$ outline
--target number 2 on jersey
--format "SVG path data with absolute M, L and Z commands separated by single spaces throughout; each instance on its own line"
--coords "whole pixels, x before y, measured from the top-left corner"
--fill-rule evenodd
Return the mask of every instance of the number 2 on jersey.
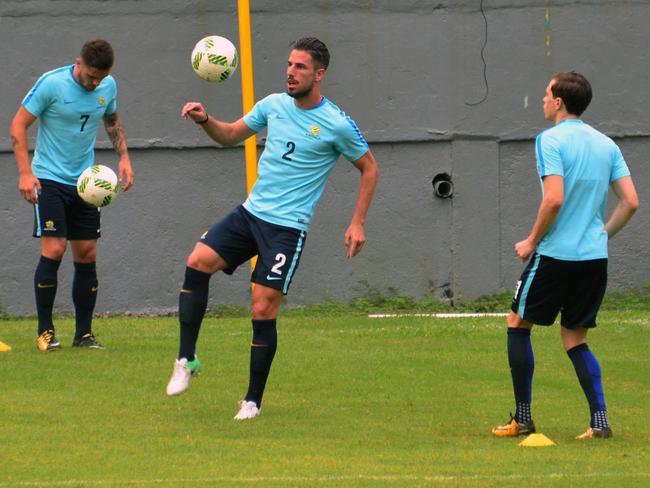
M 282 155 L 282 158 L 288 161 L 292 161 L 292 158 L 289 156 L 295 151 L 296 145 L 293 141 L 288 141 L 286 145 L 289 150 Z

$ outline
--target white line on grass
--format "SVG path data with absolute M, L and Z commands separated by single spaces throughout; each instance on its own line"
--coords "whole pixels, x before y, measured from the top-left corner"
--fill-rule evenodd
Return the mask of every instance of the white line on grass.
M 524 475 L 520 474 L 504 475 L 493 474 L 460 476 L 450 475 L 363 475 L 303 477 L 297 476 L 257 477 L 233 477 L 193 478 L 167 478 L 143 480 L 76 480 L 54 481 L 32 481 L 0 482 L 0 487 L 23 486 L 40 486 L 131 485 L 156 484 L 201 483 L 235 482 L 252 483 L 283 482 L 309 483 L 318 482 L 355 481 L 367 480 L 374 481 L 410 481 L 459 482 L 485 480 L 502 481 L 513 480 L 586 479 L 593 478 L 650 478 L 650 473 L 646 472 L 632 473 L 628 472 L 618 473 L 599 472 L 597 473 L 578 473 L 574 474 L 560 473 L 554 473 L 535 475 Z
M 416 314 L 369 314 L 368 318 L 387 318 L 410 317 L 425 317 L 444 318 L 489 317 L 506 317 L 508 313 L 420 313 Z

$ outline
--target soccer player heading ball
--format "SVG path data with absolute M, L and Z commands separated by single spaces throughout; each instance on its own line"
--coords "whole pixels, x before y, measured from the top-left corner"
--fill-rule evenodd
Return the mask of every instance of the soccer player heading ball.
M 117 110 L 117 90 L 115 81 L 110 74 L 114 58 L 113 49 L 106 40 L 92 39 L 85 43 L 74 64 L 58 68 L 43 74 L 25 97 L 12 122 L 11 137 L 19 174 L 19 190 L 23 197 L 35 206 L 34 237 L 40 237 L 41 256 L 35 272 L 34 281 L 38 319 L 38 348 L 44 352 L 60 349 L 60 344 L 55 335 L 52 312 L 57 286 L 58 268 L 70 240 L 75 270 L 72 288 L 76 322 L 76 332 L 72 345 L 98 349 L 102 348 L 93 335 L 91 328 L 98 286 L 96 271 L 97 240 L 100 236 L 100 211 L 84 203 L 77 193 L 76 183 L 80 174 L 94 163 L 94 149 L 98 125 L 102 120 L 113 146 L 119 155 L 118 172 L 124 192 L 132 186 L 134 177 L 127 149 L 126 137 Z M 27 131 L 38 117 L 40 123 L 33 159 L 30 166 Z
M 517 412 L 508 424 L 493 428 L 493 434 L 500 437 L 510 437 L 535 432 L 531 411 L 532 383 L 534 359 L 531 341 L 532 324 L 552 325 L 561 311 L 561 335 L 564 348 L 572 362 L 589 404 L 591 416 L 590 428 L 577 438 L 605 438 L 613 436 L 608 420 L 598 361 L 587 345 L 587 331 L 596 326 L 596 316 L 605 293 L 607 276 L 608 240 L 621 230 L 637 209 L 638 199 L 630 173 L 619 148 L 611 139 L 583 122 L 580 117 L 590 103 L 592 95 L 591 86 L 585 77 L 575 72 L 564 72 L 553 76 L 546 89 L 543 105 L 545 119 L 555 122 L 555 126 L 538 135 L 536 142 L 537 169 L 543 185 L 543 195 L 535 223 L 528 237 L 515 245 L 515 252 L 522 261 L 530 260 L 519 281 L 508 318 L 508 354 Z M 608 221 L 603 222 L 609 186 L 619 202 Z
M 328 67 L 330 55 L 324 43 L 314 38 L 303 38 L 293 43 L 288 60 L 286 93 L 271 94 L 256 104 L 251 112 L 233 123 L 224 122 L 209 115 L 201 103 L 189 102 L 181 109 L 181 116 L 199 124 L 210 138 L 223 145 L 236 144 L 267 127 L 268 131 L 265 148 L 258 165 L 258 179 L 245 202 L 212 227 L 201 238 L 189 256 L 179 301 L 180 349 L 167 390 L 167 395 L 179 395 L 187 389 L 191 377 L 201 371 L 195 348 L 201 324 L 207 306 L 210 275 L 220 271 L 231 275 L 236 268 L 258 254 L 258 261 L 250 279 L 255 285 L 252 294 L 252 338 L 249 388 L 234 419 L 243 420 L 259 416 L 263 394 L 277 345 L 276 316 L 298 266 L 314 208 L 324 189 L 329 173 L 341 154 L 360 170 L 360 183 L 354 212 L 344 237 L 348 260 L 360 252 L 365 242 L 364 224 L 379 174 L 376 162 L 367 144 L 353 120 L 321 94 L 321 83 Z

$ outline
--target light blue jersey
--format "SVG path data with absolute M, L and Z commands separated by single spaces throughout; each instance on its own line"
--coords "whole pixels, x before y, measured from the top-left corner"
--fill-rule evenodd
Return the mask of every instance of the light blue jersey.
M 53 70 L 42 75 L 24 99 L 21 106 L 40 120 L 32 167 L 35 177 L 53 180 L 64 184 L 75 185 L 78 177 L 82 171 L 94 163 L 94 150 L 98 125 L 105 114 L 113 114 L 116 110 L 116 82 L 110 75 L 104 78 L 95 90 L 89 92 L 73 78 L 73 65 Z
M 558 259 L 575 261 L 608 258 L 607 248 L 608 236 L 604 228 L 604 219 L 607 202 L 609 183 L 631 174 L 617 145 L 608 137 L 578 119 L 567 119 L 538 135 L 536 142 L 537 168 L 541 178 L 551 175 L 563 176 L 564 192 L 564 202 L 553 225 L 539 243 L 537 250 L 539 254 Z
M 307 111 L 296 107 L 294 99 L 284 93 L 270 95 L 257 103 L 251 112 L 244 117 L 245 124 L 256 133 L 268 126 L 268 133 L 264 150 L 258 164 L 258 179 L 243 206 L 250 212 L 259 218 L 271 223 L 301 230 L 307 230 L 317 203 L 325 187 L 328 176 L 341 154 L 350 161 L 356 161 L 368 151 L 368 146 L 353 120 L 326 98 L 317 106 Z

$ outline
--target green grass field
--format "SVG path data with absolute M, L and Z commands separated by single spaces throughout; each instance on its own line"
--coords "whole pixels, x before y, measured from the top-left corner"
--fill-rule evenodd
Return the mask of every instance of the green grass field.
M 0 354 L 0 486 L 451 486 L 650 486 L 650 425 L 647 406 L 650 396 L 650 319 L 645 311 L 606 311 L 600 314 L 600 327 L 591 334 L 590 344 L 600 360 L 614 439 L 578 441 L 573 438 L 588 426 L 588 408 L 572 367 L 561 347 L 558 327 L 535 329 L 533 340 L 536 356 L 533 413 L 538 429 L 558 444 L 551 448 L 518 448 L 519 439 L 496 439 L 489 434 L 492 425 L 505 421 L 514 407 L 506 355 L 506 338 L 503 318 L 441 319 L 404 317 L 374 320 L 357 314 L 337 315 L 287 314 L 279 320 L 279 346 L 260 418 L 240 424 L 231 419 L 247 385 L 250 323 L 246 318 L 208 318 L 204 323 L 198 349 L 205 371 L 181 397 L 167 398 L 164 391 L 177 349 L 178 322 L 174 317 L 152 318 L 117 317 L 96 319 L 95 330 L 106 351 L 72 350 L 73 322 L 59 319 L 57 334 L 65 348 L 45 355 L 36 350 L 33 320 L 0 320 L 0 339 L 13 347 L 12 352 Z

